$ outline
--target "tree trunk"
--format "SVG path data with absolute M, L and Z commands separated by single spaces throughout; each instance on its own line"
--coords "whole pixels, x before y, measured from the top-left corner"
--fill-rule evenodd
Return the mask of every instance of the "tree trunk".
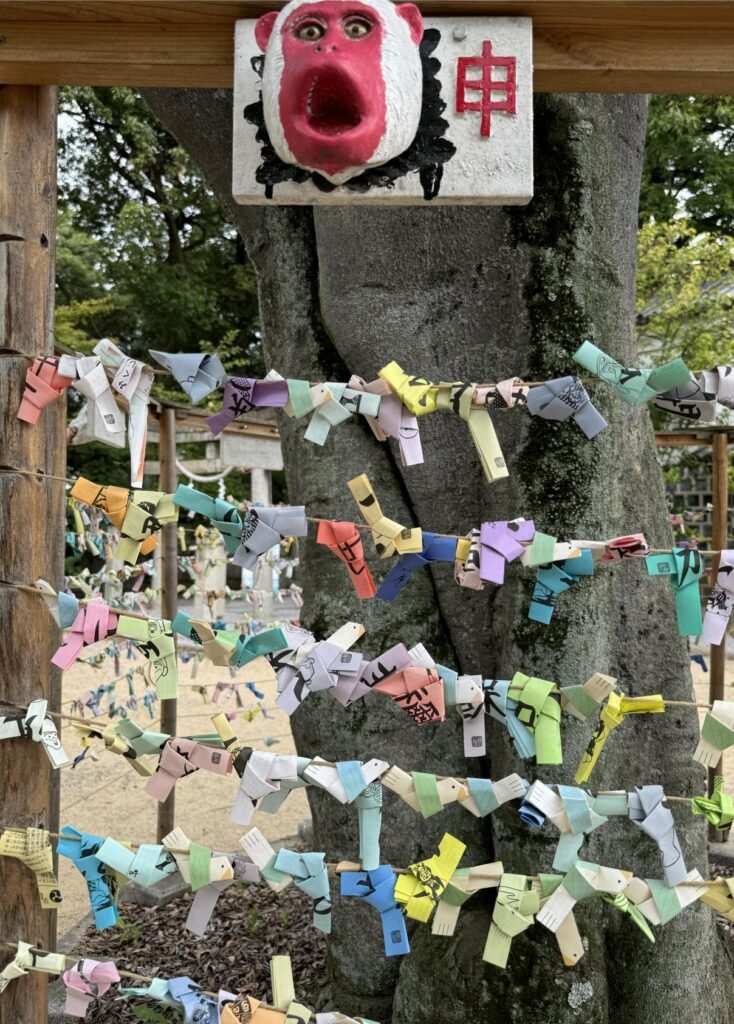
M 371 380 L 390 359 L 433 380 L 498 380 L 517 374 L 536 380 L 572 371 L 572 352 L 587 336 L 628 365 L 635 364 L 634 285 L 637 203 L 645 125 L 645 99 L 637 96 L 536 96 L 535 199 L 526 208 L 236 208 L 230 199 L 230 95 L 225 92 L 148 91 L 145 95 L 168 129 L 187 147 L 231 212 L 258 272 L 266 363 L 289 377 L 344 380 L 353 372 Z M 574 969 L 564 969 L 553 937 L 539 925 L 514 940 L 507 972 L 482 963 L 481 955 L 490 919 L 489 902 L 475 896 L 465 908 L 453 939 L 434 937 L 427 926 L 412 930 L 410 957 L 385 960 L 377 913 L 354 900 L 336 900 L 330 952 L 329 1004 L 395 1024 L 434 1024 L 439 1020 L 645 1023 L 664 1018 L 677 1024 L 733 1020 L 725 993 L 728 967 L 711 911 L 699 903 L 659 930 L 653 947 L 627 918 L 597 899 L 579 908 L 578 921 L 589 951 Z M 511 476 L 487 486 L 464 422 L 439 413 L 420 419 L 426 465 L 401 470 L 391 446 L 377 444 L 359 417 L 335 429 L 322 450 L 302 440 L 303 424 L 281 418 L 289 496 L 320 517 L 357 518 L 345 481 L 366 471 L 387 515 L 401 522 L 461 534 L 483 521 L 526 515 L 557 536 L 602 538 L 642 530 L 655 547 L 671 544 L 665 500 L 648 413 L 629 408 L 598 387 L 593 394 L 611 427 L 591 443 L 572 423 L 556 425 L 511 411 L 494 416 Z M 360 603 L 352 594 L 342 566 L 311 538 L 305 548 L 304 623 L 323 637 L 348 618 L 366 623 L 364 649 L 372 655 L 397 642 L 423 642 L 434 657 L 467 672 L 508 679 L 516 669 L 564 684 L 582 683 L 595 671 L 614 674 L 626 692 L 690 700 L 692 690 L 685 642 L 677 638 L 671 589 L 635 562 L 603 568 L 562 596 L 550 627 L 529 623 L 526 612 L 534 574 L 511 569 L 504 587 L 477 594 L 456 588 L 449 566 L 417 573 L 395 603 Z M 332 758 L 382 757 L 407 769 L 501 777 L 512 771 L 569 784 L 593 724 L 563 727 L 565 764 L 554 770 L 520 763 L 496 722 L 488 725 L 490 756 L 484 766 L 463 760 L 460 722 L 415 728 L 390 701 L 375 695 L 347 710 L 322 694 L 311 696 L 292 720 L 299 750 Z M 512 808 L 478 821 L 455 804 L 426 822 L 388 793 L 383 810 L 383 861 L 404 865 L 432 853 L 445 830 L 467 842 L 466 865 L 497 858 L 512 872 L 549 871 L 557 832 L 529 832 Z M 595 789 L 661 783 L 676 796 L 703 793 L 704 773 L 690 758 L 698 735 L 694 709 L 629 720 L 613 734 L 593 775 Z M 581 856 L 649 878 L 661 875 L 657 849 L 632 824 L 621 820 L 594 831 Z M 311 793 L 315 844 L 331 860 L 356 857 L 356 815 L 322 794 Z M 673 808 L 688 867 L 707 872 L 706 825 L 680 803 Z

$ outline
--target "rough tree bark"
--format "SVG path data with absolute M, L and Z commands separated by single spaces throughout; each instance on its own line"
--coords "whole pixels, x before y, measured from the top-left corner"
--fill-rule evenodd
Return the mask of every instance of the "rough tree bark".
M 572 370 L 571 353 L 587 337 L 628 364 L 635 364 L 634 313 L 635 233 L 646 103 L 638 96 L 538 96 L 536 100 L 536 197 L 527 208 L 277 209 L 236 208 L 230 200 L 230 93 L 150 90 L 145 96 L 164 123 L 192 154 L 231 212 L 258 272 L 266 361 L 287 376 L 343 380 L 353 371 L 370 380 L 390 358 L 432 379 L 497 380 L 517 373 L 536 380 Z M 492 901 L 474 898 L 462 912 L 456 936 L 448 941 L 416 928 L 409 958 L 384 960 L 376 912 L 336 898 L 326 997 L 333 1006 L 398 1024 L 432 1024 L 438 1020 L 643 1023 L 664 1018 L 675 1024 L 734 1019 L 725 992 L 729 968 L 710 909 L 698 904 L 658 932 L 652 947 L 629 920 L 598 900 L 577 914 L 589 951 L 575 969 L 563 969 L 553 937 L 539 926 L 514 940 L 510 968 L 503 973 L 480 960 Z M 391 448 L 377 444 L 359 419 L 337 428 L 323 449 L 302 442 L 303 425 L 282 419 L 289 496 L 320 516 L 355 518 L 346 480 L 367 471 L 387 514 L 402 522 L 460 534 L 483 520 L 528 515 L 560 537 L 602 537 L 642 530 L 656 547 L 671 541 L 648 413 L 626 407 L 599 388 L 595 396 L 611 427 L 592 443 L 572 424 L 555 425 L 512 411 L 495 417 L 511 474 L 509 480 L 486 486 L 464 423 L 439 413 L 421 419 L 426 465 L 402 471 Z M 476 594 L 457 589 L 447 566 L 418 574 L 396 603 L 358 603 L 337 560 L 309 540 L 305 557 L 305 623 L 321 637 L 350 617 L 366 623 L 365 651 L 375 653 L 398 641 L 425 643 L 434 656 L 470 673 L 507 679 L 517 669 L 565 684 L 583 682 L 594 670 L 614 674 L 627 692 L 689 699 L 692 692 L 685 643 L 677 637 L 670 588 L 634 563 L 604 569 L 563 595 L 551 626 L 543 628 L 525 618 L 532 578 L 512 568 L 502 589 Z M 463 759 L 459 722 L 416 730 L 390 702 L 375 696 L 346 711 L 325 695 L 311 696 L 292 721 L 299 749 L 335 758 L 380 756 L 409 768 L 463 775 L 479 772 Z M 531 873 L 550 869 L 554 831 L 530 832 L 511 809 L 479 822 L 455 805 L 425 822 L 389 794 L 384 806 L 383 859 L 402 865 L 431 852 L 445 830 L 467 842 L 466 864 L 501 857 L 507 870 Z M 596 789 L 662 783 L 672 795 L 701 793 L 705 774 L 691 759 L 698 731 L 693 709 L 630 720 L 612 736 L 592 780 Z M 657 851 L 630 822 L 616 821 L 595 832 L 583 851 L 586 859 L 634 870 L 643 877 L 660 877 Z M 332 859 L 355 856 L 355 814 L 316 793 L 311 797 L 316 845 Z M 705 825 L 680 803 L 673 809 L 688 866 L 707 872 Z M 490 723 L 490 757 L 482 769 L 496 778 L 516 769 L 534 778 L 535 767 L 517 762 L 503 730 Z M 544 780 L 568 782 L 593 727 L 565 723 L 565 766 L 537 771 Z

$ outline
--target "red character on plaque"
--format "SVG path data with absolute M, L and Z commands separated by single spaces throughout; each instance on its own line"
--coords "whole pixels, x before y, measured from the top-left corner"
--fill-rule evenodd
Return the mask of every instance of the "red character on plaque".
M 457 63 L 456 112 L 476 111 L 481 114 L 480 135 L 488 138 L 491 134 L 491 113 L 495 111 L 514 115 L 516 111 L 516 58 L 508 56 L 495 56 L 492 51 L 492 40 L 484 40 L 482 47 L 482 55 L 475 57 L 459 57 Z M 498 79 L 493 77 L 494 68 L 505 68 L 505 77 Z M 476 68 L 480 69 L 479 76 L 468 77 L 468 70 Z M 478 99 L 467 99 L 467 92 L 480 94 Z

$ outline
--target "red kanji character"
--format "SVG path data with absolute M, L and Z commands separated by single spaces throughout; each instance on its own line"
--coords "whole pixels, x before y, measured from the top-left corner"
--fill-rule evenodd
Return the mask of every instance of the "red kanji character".
M 481 112 L 480 135 L 487 137 L 491 135 L 491 111 L 501 111 L 511 114 L 516 114 L 516 57 L 493 57 L 491 40 L 483 41 L 481 57 L 458 57 L 456 96 L 456 112 L 477 111 Z M 492 67 L 506 67 L 506 79 L 498 81 L 492 80 Z M 481 69 L 480 77 L 476 79 L 467 78 L 467 69 L 476 67 Z M 481 99 L 468 101 L 466 95 L 467 90 L 480 91 Z M 493 99 L 493 93 L 504 93 L 504 99 Z

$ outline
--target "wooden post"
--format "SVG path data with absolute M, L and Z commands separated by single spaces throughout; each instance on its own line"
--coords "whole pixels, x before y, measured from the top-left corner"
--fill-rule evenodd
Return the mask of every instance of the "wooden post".
M 0 699 L 25 705 L 35 698 L 45 698 L 52 709 L 60 707 L 60 674 L 49 665 L 60 635 L 42 599 L 7 583 L 31 583 L 40 576 L 58 587 L 63 569 L 64 486 L 56 481 L 13 473 L 13 469 L 36 470 L 63 476 L 65 467 L 64 400 L 44 409 L 36 427 L 16 419 L 31 356 L 53 353 L 54 257 L 56 202 L 56 89 L 51 87 L 0 86 L 0 424 L 0 506 L 3 520 L 0 571 Z M 41 744 L 20 738 L 0 742 L 0 820 L 5 824 L 42 826 L 58 832 L 58 772 L 53 772 Z M 26 940 L 46 948 L 54 948 L 56 912 L 41 909 L 33 872 L 15 860 L 0 857 L 0 940 Z M 47 1022 L 47 976 L 33 972 L 12 982 L 2 996 L 1 1020 Z M 0 965 L 12 958 L 9 950 L 0 951 Z M 0 714 L 23 714 L 4 707 Z
M 163 527 L 161 543 L 161 596 L 162 618 L 171 620 L 175 617 L 177 609 L 178 556 L 177 524 L 173 523 Z M 160 489 L 168 493 L 175 492 L 177 485 L 176 452 L 176 415 L 174 407 L 163 407 L 159 421 L 159 435 Z M 157 838 L 158 842 L 173 829 L 175 812 L 175 786 L 167 800 L 159 804 L 157 818 Z M 177 700 L 161 701 L 160 726 L 162 732 L 176 734 Z
M 712 549 L 717 550 L 727 549 L 728 525 L 728 449 L 729 439 L 727 430 L 723 429 L 715 432 L 712 438 L 712 502 L 713 506 L 712 525 Z M 726 651 L 727 635 L 720 645 L 711 645 L 710 654 L 709 701 L 723 700 L 725 693 Z M 723 774 L 723 756 L 715 768 L 708 768 L 708 791 L 710 795 L 713 791 L 713 781 L 715 776 Z M 710 579 L 712 586 L 715 581 L 720 559 L 716 557 L 713 561 Z M 709 826 L 709 841 L 720 841 L 721 835 L 714 826 Z

